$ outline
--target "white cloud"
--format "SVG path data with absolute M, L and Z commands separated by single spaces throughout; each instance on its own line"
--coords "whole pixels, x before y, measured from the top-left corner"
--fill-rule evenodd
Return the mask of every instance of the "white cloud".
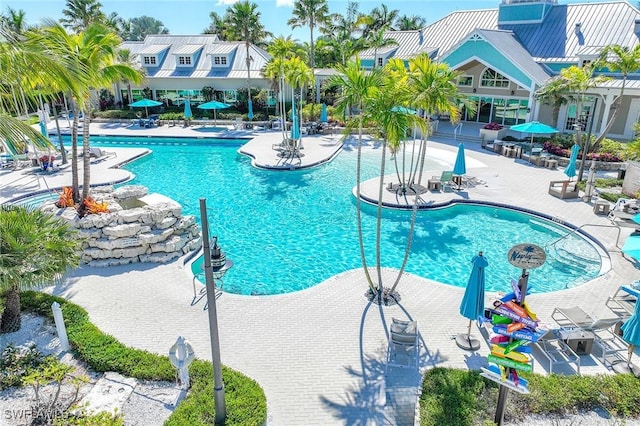
M 293 7 L 294 3 L 294 0 L 276 0 L 276 7 Z
M 218 0 L 217 4 L 216 4 L 217 6 L 224 5 L 231 5 L 236 3 L 240 0 Z

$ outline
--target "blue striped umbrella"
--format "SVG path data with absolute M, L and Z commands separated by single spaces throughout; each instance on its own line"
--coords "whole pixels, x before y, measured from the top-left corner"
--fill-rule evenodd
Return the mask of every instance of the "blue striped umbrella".
M 570 179 L 575 176 L 576 176 L 576 165 L 578 153 L 580 148 L 578 144 L 574 144 L 571 149 L 571 153 L 569 162 L 565 169 L 564 170 L 564 174 L 568 176 Z

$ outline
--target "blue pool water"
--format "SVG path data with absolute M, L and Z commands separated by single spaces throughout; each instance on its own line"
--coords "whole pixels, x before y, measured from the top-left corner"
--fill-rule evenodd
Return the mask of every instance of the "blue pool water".
M 182 205 L 184 213 L 199 216 L 199 197 L 207 198 L 210 231 L 235 265 L 224 277 L 223 287 L 225 291 L 241 294 L 274 294 L 292 292 L 311 287 L 334 275 L 361 266 L 357 237 L 355 202 L 352 192 L 355 181 L 355 150 L 345 150 L 332 162 L 310 170 L 278 172 L 254 169 L 249 158 L 237 153 L 244 140 L 137 138 L 91 137 L 92 146 L 146 146 L 154 152 L 124 167 L 137 176 L 130 184 L 138 184 L 174 199 Z M 419 212 L 407 272 L 459 287 L 465 287 L 471 268 L 470 259 L 481 250 L 489 262 L 486 272 L 487 291 L 508 290 L 511 278 L 516 279 L 521 271 L 508 264 L 506 259 L 509 248 L 518 243 L 534 243 L 546 248 L 548 259 L 543 267 L 530 271 L 531 292 L 548 292 L 579 285 L 597 276 L 601 265 L 600 257 L 591 244 L 573 234 L 553 245 L 570 231 L 550 221 L 516 211 L 487 206 L 456 205 L 446 208 Z M 385 267 L 399 268 L 404 255 L 410 212 L 384 211 L 381 261 Z M 368 263 L 374 267 L 376 210 L 374 206 L 365 206 L 363 215 Z M 377 176 L 381 152 L 378 148 L 363 152 L 363 180 Z M 432 161 L 425 169 L 441 170 L 452 167 Z M 200 259 L 192 266 L 195 273 L 200 271 Z M 393 170 L 389 161 L 387 171 Z

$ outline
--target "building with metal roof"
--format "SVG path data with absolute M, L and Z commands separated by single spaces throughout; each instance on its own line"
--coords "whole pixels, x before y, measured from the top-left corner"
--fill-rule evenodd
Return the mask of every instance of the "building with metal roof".
M 620 75 L 608 74 L 611 80 L 590 90 L 579 117 L 574 104 L 563 106 L 555 118 L 551 107 L 541 104 L 535 97 L 535 92 L 562 69 L 573 65 L 582 66 L 598 58 L 606 45 L 618 45 L 633 49 L 640 43 L 640 11 L 627 1 L 609 1 L 564 5 L 555 0 L 502 0 L 497 9 L 456 11 L 417 31 L 388 31 L 386 37 L 394 40 L 396 44 L 377 49 L 369 49 L 361 53 L 362 64 L 367 67 L 382 66 L 391 58 L 407 59 L 425 51 L 433 60 L 444 62 L 463 74 L 458 82 L 460 90 L 477 102 L 478 108 L 475 112 L 464 111 L 462 120 L 478 122 L 497 122 L 504 125 L 512 125 L 536 119 L 555 126 L 562 131 L 572 131 L 578 120 L 597 133 L 603 130 L 620 95 L 622 79 Z M 628 76 L 623 96 L 619 102 L 615 122 L 609 133 L 610 138 L 630 139 L 634 136 L 633 127 L 640 119 L 640 71 Z
M 133 99 L 129 100 L 129 88 L 125 82 L 118 83 L 116 97 L 123 105 L 143 97 L 143 89 L 147 88 L 151 90 L 152 98 L 163 102 L 167 105 L 179 105 L 189 98 L 194 105 L 205 101 L 202 91 L 206 87 L 213 87 L 218 99 L 231 104 L 237 102 L 239 98 L 238 92 L 246 88 L 250 77 L 252 88 L 269 90 L 271 98 L 270 81 L 262 75 L 262 70 L 270 59 L 270 55 L 264 50 L 250 43 L 248 54 L 245 43 L 220 41 L 215 35 L 149 35 L 142 41 L 126 41 L 120 47 L 129 50 L 137 65 L 145 71 L 146 79 L 141 85 L 132 87 L 131 92 Z M 247 71 L 247 53 L 250 65 Z

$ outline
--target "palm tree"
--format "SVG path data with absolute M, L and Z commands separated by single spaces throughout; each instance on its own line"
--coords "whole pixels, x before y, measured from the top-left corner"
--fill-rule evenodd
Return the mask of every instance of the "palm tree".
M 286 37 L 281 36 L 273 40 L 267 49 L 272 58 L 266 66 L 264 70 L 264 74 L 276 82 L 279 103 L 279 112 L 281 123 L 286 123 L 286 116 L 284 96 L 285 70 L 285 65 L 286 61 L 298 56 L 302 53 L 299 47 L 290 36 Z M 283 136 L 286 131 L 285 126 L 282 126 Z
M 0 321 L 0 332 L 14 332 L 20 329 L 21 321 L 20 292 L 41 286 L 61 276 L 68 268 L 77 266 L 79 262 L 79 252 L 82 243 L 79 235 L 69 224 L 39 210 L 29 210 L 23 207 L 1 205 L 0 210 L 0 263 L 0 289 L 6 292 L 6 305 Z
M 371 291 L 375 292 L 377 287 L 373 282 L 368 270 L 364 248 L 361 208 L 361 161 L 362 147 L 363 115 L 367 102 L 376 88 L 382 86 L 383 80 L 382 72 L 378 68 L 368 72 L 362 68 L 360 59 L 356 57 L 356 60 L 349 63 L 345 66 L 340 65 L 336 67 L 338 74 L 331 77 L 329 81 L 330 86 L 338 86 L 339 92 L 335 105 L 338 113 L 344 114 L 355 106 L 360 113 L 357 118 L 358 132 L 356 175 L 356 202 L 358 237 L 361 257 L 364 273 Z
M 408 16 L 407 14 L 397 17 L 394 26 L 395 30 L 401 31 L 418 30 L 422 28 L 426 25 L 426 19 L 420 16 L 416 15 Z
M 293 17 L 288 20 L 287 24 L 293 29 L 306 25 L 310 28 L 310 57 L 312 73 L 315 73 L 315 54 L 314 31 L 315 25 L 323 26 L 327 23 L 329 16 L 328 0 L 296 0 L 294 4 L 294 8 L 292 12 Z M 315 100 L 319 102 L 319 93 L 316 93 Z
M 292 88 L 292 99 L 295 99 L 295 91 L 297 88 L 300 92 L 300 102 L 296 113 L 298 117 L 297 123 L 301 123 L 301 117 L 303 102 L 303 88 L 314 83 L 314 77 L 312 71 L 301 58 L 297 56 L 287 60 L 283 65 L 285 80 Z M 297 145 L 297 140 L 293 142 Z
M 71 92 L 74 99 L 73 106 L 74 117 L 72 128 L 72 184 L 74 191 L 74 200 L 77 202 L 88 197 L 90 186 L 90 158 L 87 154 L 83 156 L 83 182 L 82 197 L 79 196 L 77 137 L 79 115 L 80 111 L 84 111 L 83 136 L 83 152 L 88 153 L 90 149 L 89 143 L 90 109 L 90 97 L 92 89 L 107 88 L 112 84 L 123 79 L 139 83 L 143 80 L 143 73 L 126 64 L 116 63 L 117 49 L 121 42 L 117 35 L 100 24 L 91 24 L 85 31 L 75 35 L 69 35 L 61 25 L 49 22 L 50 26 L 43 29 L 43 35 L 40 39 L 43 48 L 68 59 L 71 71 L 74 75 L 76 80 Z
M 10 32 L 16 34 L 22 34 L 30 28 L 26 24 L 25 15 L 25 11 L 21 9 L 17 11 L 9 6 L 4 14 L 0 15 L 0 23 Z
M 83 30 L 93 23 L 103 23 L 106 21 L 106 17 L 102 9 L 102 4 L 97 0 L 66 0 L 66 7 L 62 12 L 65 17 L 60 19 L 60 23 L 65 27 L 70 29 L 75 32 L 79 32 Z
M 373 9 L 369 15 L 371 22 L 368 27 L 368 31 L 375 31 L 379 30 L 383 28 L 388 29 L 392 28 L 393 24 L 396 20 L 400 11 L 395 9 L 389 10 L 385 4 L 381 4 L 379 8 L 377 7 Z
M 235 3 L 232 7 L 228 8 L 226 14 L 228 18 L 228 40 L 237 40 L 244 41 L 246 50 L 247 81 L 248 97 L 248 103 L 251 104 L 251 74 L 250 70 L 252 58 L 250 54 L 250 49 L 251 43 L 260 44 L 271 35 L 265 28 L 260 21 L 261 14 L 257 11 L 258 5 L 247 0 L 241 2 Z
M 371 31 L 366 39 L 366 47 L 369 48 L 373 47 L 374 51 L 373 56 L 374 60 L 373 64 L 373 68 L 375 68 L 377 64 L 375 63 L 377 62 L 376 58 L 378 50 L 383 47 L 393 46 L 397 46 L 399 44 L 395 39 L 386 37 L 387 29 L 386 27 L 381 27 L 381 28 Z
M 594 148 L 597 148 L 610 130 L 620 109 L 620 104 L 622 100 L 629 74 L 640 70 L 640 45 L 636 45 L 633 49 L 629 49 L 627 46 L 613 45 L 605 48 L 602 54 L 600 61 L 606 68 L 615 73 L 620 73 L 623 77 L 619 95 L 615 99 L 611 108 L 613 112 L 609 118 L 605 127 L 594 143 Z

